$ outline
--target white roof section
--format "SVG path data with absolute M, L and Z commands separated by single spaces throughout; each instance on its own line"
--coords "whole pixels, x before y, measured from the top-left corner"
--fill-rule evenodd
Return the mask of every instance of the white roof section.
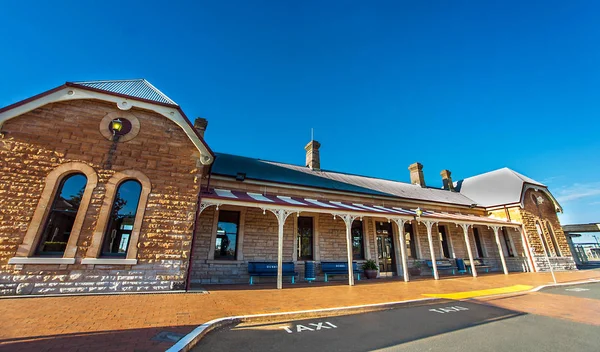
M 490 207 L 511 204 L 520 203 L 525 183 L 545 189 L 545 185 L 506 167 L 500 169 L 471 177 L 455 182 L 455 186 L 460 193 L 472 199 L 477 203 L 485 207 Z
M 264 162 L 281 167 L 331 180 L 340 182 L 368 189 L 403 198 L 460 205 L 470 206 L 477 202 L 463 194 L 435 188 L 424 188 L 420 186 L 401 182 L 356 175 L 327 171 L 318 170 L 313 170 L 307 167 L 276 162 L 264 161 Z

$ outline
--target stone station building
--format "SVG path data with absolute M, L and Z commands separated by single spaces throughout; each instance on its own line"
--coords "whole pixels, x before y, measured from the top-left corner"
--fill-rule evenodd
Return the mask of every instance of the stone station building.
M 453 183 L 450 171 L 442 170 L 443 189 L 426 187 L 422 164 L 409 165 L 411 184 L 321 170 L 318 141 L 310 141 L 306 147 L 306 164 L 299 166 L 212 152 L 203 137 L 208 123 L 200 118 L 192 125 L 177 104 L 145 80 L 71 82 L 0 110 L 0 293 L 5 295 L 182 290 L 194 284 L 229 283 L 248 283 L 248 262 L 293 262 L 302 279 L 305 262 L 352 261 L 376 260 L 380 277 L 399 276 L 408 281 L 410 268 L 421 267 L 415 272 L 435 278 L 446 273 L 436 268 L 438 260 L 472 259 L 471 275 L 478 276 L 475 259 L 496 272 L 549 270 L 570 270 L 576 268 L 556 214 L 561 208 L 545 185 L 505 168 Z M 259 279 L 282 287 L 283 277 Z M 323 275 L 317 270 L 319 282 Z

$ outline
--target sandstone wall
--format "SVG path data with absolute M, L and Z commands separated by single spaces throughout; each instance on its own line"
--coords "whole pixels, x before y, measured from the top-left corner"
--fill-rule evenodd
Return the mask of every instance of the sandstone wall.
M 78 100 L 47 105 L 7 121 L 3 126 L 6 136 L 0 140 L 0 294 L 9 294 L 166 290 L 181 287 L 185 277 L 197 199 L 202 170 L 196 167 L 198 151 L 181 129 L 171 121 L 155 113 L 134 108 L 128 111 L 140 120 L 140 133 L 128 142 L 118 143 L 110 170 L 103 169 L 112 142 L 101 135 L 100 126 L 103 116 L 120 111 L 114 104 L 88 100 Z M 92 167 L 98 175 L 98 184 L 94 190 L 77 245 L 75 265 L 9 265 L 8 260 L 14 256 L 23 239 L 41 195 L 46 177 L 55 167 L 68 162 L 81 162 Z M 152 186 L 144 216 L 138 246 L 137 265 L 82 265 L 81 261 L 86 255 L 104 198 L 106 181 L 118 170 L 139 170 L 150 179 Z

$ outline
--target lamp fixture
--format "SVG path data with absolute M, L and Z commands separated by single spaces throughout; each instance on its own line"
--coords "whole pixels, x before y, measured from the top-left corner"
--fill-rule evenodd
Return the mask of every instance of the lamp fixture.
M 419 218 L 420 218 L 423 213 L 423 210 L 420 209 L 420 207 L 418 207 L 415 212 L 416 213 L 416 217 Z
M 118 118 L 111 121 L 111 128 L 113 132 L 113 135 L 117 134 L 122 131 L 123 126 L 123 122 Z

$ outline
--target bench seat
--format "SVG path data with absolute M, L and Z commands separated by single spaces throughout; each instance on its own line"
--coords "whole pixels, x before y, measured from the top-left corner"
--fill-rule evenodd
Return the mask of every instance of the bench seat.
M 325 277 L 324 281 L 328 283 L 328 276 L 343 275 L 348 275 L 348 262 L 321 262 L 321 270 Z M 356 262 L 353 262 L 352 265 L 354 274 L 357 274 L 357 280 L 361 281 L 360 280 L 360 275 L 362 271 L 358 269 L 358 266 Z
M 454 275 L 455 275 L 457 268 L 452 262 L 451 260 L 447 259 L 436 259 L 436 265 L 438 272 L 441 271 L 451 271 L 453 276 Z M 427 260 L 429 261 L 426 261 L 426 265 L 432 270 L 432 275 L 434 275 L 433 268 L 433 264 L 431 260 Z
M 278 265 L 276 262 L 248 262 L 248 273 L 250 277 L 250 285 L 253 285 L 253 277 L 277 277 L 277 273 Z M 295 271 L 295 267 L 293 262 L 283 262 L 282 265 L 282 275 L 285 277 L 290 276 L 292 277 L 291 282 L 293 285 L 295 282 L 295 278 L 299 274 Z
M 474 259 L 473 262 L 478 271 L 480 269 L 486 270 L 485 271 L 487 274 L 488 272 L 491 267 L 487 265 L 485 265 L 481 259 Z M 469 258 L 464 260 L 466 267 L 469 272 L 470 274 L 471 272 L 471 267 Z

